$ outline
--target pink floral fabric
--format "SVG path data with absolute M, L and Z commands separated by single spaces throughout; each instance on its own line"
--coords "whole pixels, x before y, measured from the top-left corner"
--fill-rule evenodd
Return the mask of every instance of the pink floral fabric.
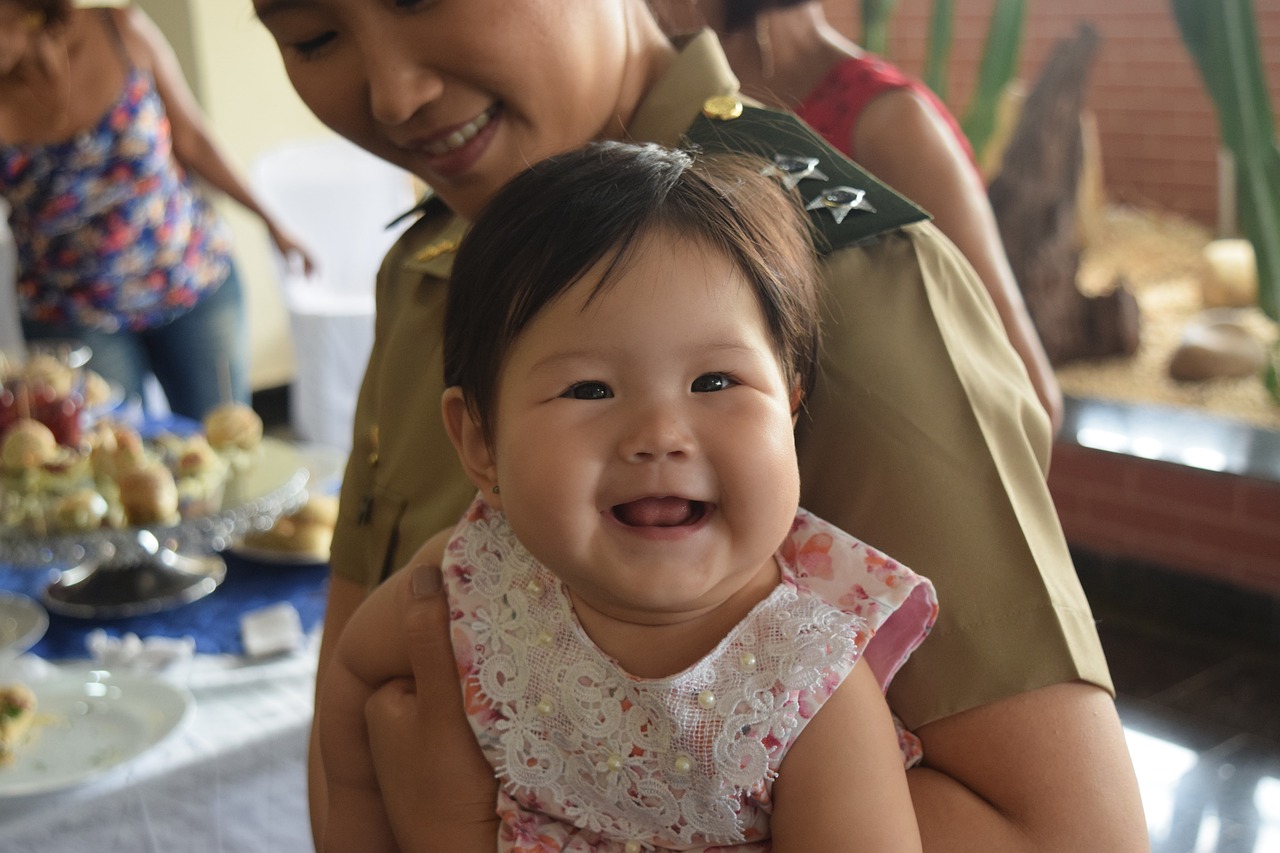
M 706 849 L 743 852 L 768 850 L 772 784 L 792 743 L 859 661 L 865 659 L 883 688 L 931 628 L 938 609 L 932 585 L 895 561 L 802 510 L 778 555 L 783 580 L 712 652 L 685 671 L 663 679 L 636 679 L 598 649 L 578 624 L 564 585 L 520 546 L 503 517 L 477 497 L 448 544 L 443 571 L 452 614 L 452 638 L 471 724 L 501 783 L 497 808 L 502 820 L 498 849 L 511 851 L 607 851 Z

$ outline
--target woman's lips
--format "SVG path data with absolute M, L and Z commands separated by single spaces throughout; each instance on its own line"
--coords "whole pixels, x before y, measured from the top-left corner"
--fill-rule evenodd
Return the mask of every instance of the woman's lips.
M 501 107 L 495 104 L 476 117 L 446 134 L 418 144 L 417 149 L 424 155 L 427 168 L 438 177 L 445 180 L 457 177 L 469 171 L 484 154 L 500 123 Z
M 615 518 L 624 525 L 631 527 L 676 527 L 695 524 L 706 515 L 707 506 L 704 502 L 677 497 L 647 497 L 614 506 L 612 512 Z

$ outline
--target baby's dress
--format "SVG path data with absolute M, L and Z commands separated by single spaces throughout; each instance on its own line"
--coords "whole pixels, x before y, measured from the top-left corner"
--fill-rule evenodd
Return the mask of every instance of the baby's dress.
M 468 716 L 482 748 L 499 777 L 500 851 L 627 851 L 713 848 L 740 851 L 768 849 L 772 784 L 789 747 L 862 657 L 883 688 L 932 626 L 938 607 L 929 581 L 802 509 L 778 555 L 783 580 L 708 655 L 680 674 L 658 679 L 636 679 L 600 650 L 580 627 L 563 584 L 518 543 L 504 516 L 477 498 L 449 541 L 444 562 L 445 587 L 450 599 L 453 644 L 462 677 Z

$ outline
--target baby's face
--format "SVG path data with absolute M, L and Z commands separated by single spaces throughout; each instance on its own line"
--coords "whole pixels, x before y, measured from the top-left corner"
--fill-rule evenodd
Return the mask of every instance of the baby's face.
M 494 455 L 501 492 L 497 498 L 525 546 L 572 588 L 580 614 L 584 606 L 610 618 L 661 625 L 701 615 L 759 583 L 771 588 L 778 572 L 772 556 L 790 528 L 798 503 L 799 481 L 793 433 L 793 397 L 753 290 L 729 259 L 714 250 L 660 233 L 643 238 L 627 268 L 587 304 L 600 275 L 599 266 L 545 309 L 525 328 L 508 353 L 498 392 Z

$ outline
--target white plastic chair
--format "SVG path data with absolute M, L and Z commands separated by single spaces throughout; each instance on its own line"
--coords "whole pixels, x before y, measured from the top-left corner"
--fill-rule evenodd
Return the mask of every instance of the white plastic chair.
M 7 223 L 9 208 L 6 202 L 0 198 L 0 351 L 14 361 L 21 361 L 25 352 L 25 347 L 18 315 L 16 293 L 17 253 L 12 234 Z
M 339 137 L 286 142 L 262 154 L 254 164 L 251 177 L 263 200 L 280 218 L 281 224 L 305 242 L 318 268 L 311 278 L 273 250 L 289 316 L 297 367 L 291 393 L 290 425 L 301 439 L 349 451 L 356 398 L 373 340 L 374 282 L 382 257 L 409 222 L 387 229 L 387 224 L 414 204 L 414 191 L 410 175 Z

